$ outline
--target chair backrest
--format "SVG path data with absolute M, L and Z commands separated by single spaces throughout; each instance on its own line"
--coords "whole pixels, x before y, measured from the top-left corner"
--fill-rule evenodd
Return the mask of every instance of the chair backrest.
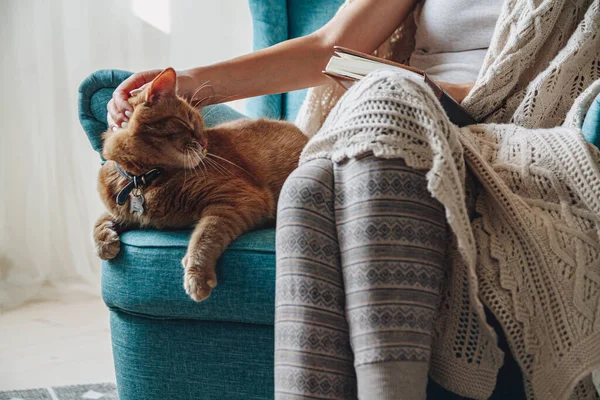
M 253 21 L 253 42 L 255 50 L 265 48 L 286 40 L 303 36 L 312 33 L 321 27 L 332 18 L 344 0 L 249 0 L 250 9 Z M 306 89 L 278 95 L 260 96 L 246 101 L 247 114 L 252 117 L 266 117 L 279 119 L 294 120 L 301 104 L 306 94 Z

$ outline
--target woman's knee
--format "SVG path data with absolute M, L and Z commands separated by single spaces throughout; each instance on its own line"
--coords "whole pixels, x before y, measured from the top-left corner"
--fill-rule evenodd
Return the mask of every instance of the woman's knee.
M 360 192 L 361 196 L 371 197 L 378 194 L 392 196 L 408 195 L 429 202 L 435 202 L 429 191 L 426 176 L 426 171 L 413 168 L 406 164 L 405 160 L 401 157 L 393 158 L 383 158 L 375 155 L 371 151 L 349 158 L 343 162 L 334 164 L 334 174 L 336 182 L 341 186 Z
M 278 214 L 287 209 L 296 207 L 307 208 L 315 208 L 321 212 L 324 207 L 330 210 L 332 209 L 333 189 L 333 165 L 331 161 L 326 159 L 316 159 L 300 165 L 297 169 L 292 172 L 283 185 L 278 202 Z
M 319 132 L 311 139 L 305 150 L 305 158 L 315 153 L 328 152 L 335 159 L 355 152 L 357 148 L 372 149 L 377 146 L 388 146 L 384 143 L 373 144 L 375 136 L 381 136 L 384 140 L 397 142 L 404 137 L 422 137 L 427 130 L 439 123 L 440 118 L 435 112 L 427 111 L 436 109 L 442 114 L 444 113 L 430 88 L 423 82 L 388 71 L 375 71 L 353 86 L 338 102 L 329 114 Z
M 426 84 L 422 81 L 391 71 L 379 70 L 370 73 L 348 91 L 346 96 L 354 103 L 359 103 L 372 102 L 377 99 L 382 102 L 395 102 L 399 100 L 403 100 L 416 106 L 423 102 L 433 100 L 435 96 Z

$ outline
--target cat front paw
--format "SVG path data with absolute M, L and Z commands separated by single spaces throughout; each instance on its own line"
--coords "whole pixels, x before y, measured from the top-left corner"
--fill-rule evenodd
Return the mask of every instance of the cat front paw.
M 109 260 L 115 258 L 118 254 L 120 250 L 120 239 L 116 231 L 105 225 L 97 227 L 94 233 L 94 239 L 96 252 L 99 257 L 103 260 Z
M 181 260 L 185 271 L 184 280 L 184 287 L 186 292 L 194 301 L 199 302 L 209 297 L 213 288 L 216 286 L 217 282 L 214 263 L 208 263 L 200 257 L 187 255 Z

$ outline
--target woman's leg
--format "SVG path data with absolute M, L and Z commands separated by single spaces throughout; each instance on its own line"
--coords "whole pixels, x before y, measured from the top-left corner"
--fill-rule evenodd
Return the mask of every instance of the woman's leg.
M 291 175 L 283 189 L 279 204 L 277 246 L 276 353 L 276 399 L 307 398 L 350 399 L 355 397 L 357 381 L 359 397 L 363 399 L 424 399 L 429 365 L 431 339 L 443 272 L 446 231 L 444 209 L 427 191 L 424 174 L 407 167 L 402 160 L 385 160 L 366 155 L 337 166 L 326 160 L 316 160 L 302 166 Z M 349 348 L 350 339 L 354 355 Z
M 335 194 L 335 215 L 346 298 L 346 311 L 357 379 L 359 399 L 388 399 L 392 400 L 425 399 L 434 324 L 444 273 L 446 238 L 446 221 L 443 206 L 429 194 L 424 173 L 411 169 L 400 159 L 379 159 L 370 154 L 334 166 Z
M 356 383 L 344 306 L 345 298 L 334 215 L 334 191 L 332 162 L 325 160 L 316 160 L 303 165 L 293 172 L 284 185 L 280 196 L 277 221 L 277 277 L 275 329 L 275 399 L 356 399 Z

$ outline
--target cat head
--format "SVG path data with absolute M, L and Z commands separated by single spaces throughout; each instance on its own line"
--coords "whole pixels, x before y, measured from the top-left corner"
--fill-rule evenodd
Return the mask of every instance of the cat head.
M 128 100 L 134 109 L 126 128 L 106 132 L 102 156 L 108 160 L 113 160 L 132 173 L 143 173 L 154 167 L 173 168 L 195 168 L 206 153 L 208 143 L 204 131 L 204 123 L 200 112 L 182 98 L 176 95 L 176 72 L 171 68 L 167 68 L 139 93 Z

